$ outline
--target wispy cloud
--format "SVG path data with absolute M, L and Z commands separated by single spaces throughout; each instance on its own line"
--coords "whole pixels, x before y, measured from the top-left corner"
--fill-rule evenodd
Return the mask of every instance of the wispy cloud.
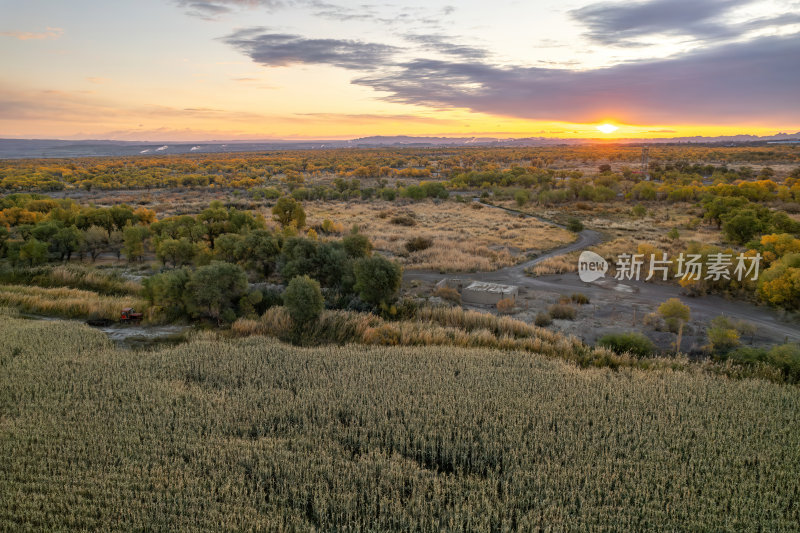
M 35 40 L 58 39 L 63 35 L 64 31 L 62 28 L 52 27 L 47 27 L 46 31 L 40 32 L 9 31 L 4 31 L 0 32 L 0 35 L 11 37 L 20 40 Z
M 174 3 L 185 9 L 187 14 L 208 20 L 212 20 L 222 15 L 229 13 L 238 8 L 262 8 L 271 11 L 283 8 L 294 3 L 294 0 L 184 0 L 173 0 Z
M 489 55 L 487 50 L 468 45 L 456 44 L 452 42 L 452 38 L 434 34 L 426 34 L 422 35 L 416 34 L 407 34 L 404 39 L 419 45 L 425 50 L 437 52 L 444 55 L 458 58 L 464 60 L 480 60 L 484 59 Z
M 277 33 L 270 33 L 266 28 L 251 28 L 238 31 L 223 38 L 224 42 L 234 47 L 258 63 L 267 66 L 286 66 L 294 64 L 327 64 L 353 70 L 369 71 L 384 65 L 398 49 L 389 45 L 352 40 L 334 39 L 310 39 L 297 35 Z
M 643 2 L 603 2 L 591 4 L 569 12 L 570 16 L 588 29 L 586 36 L 596 42 L 607 45 L 634 46 L 646 44 L 654 36 L 666 36 L 681 37 L 701 41 L 716 41 L 726 39 L 738 39 L 749 32 L 800 23 L 800 14 L 795 9 L 774 15 L 733 22 L 731 16 L 736 10 L 753 4 L 755 0 L 651 0 Z

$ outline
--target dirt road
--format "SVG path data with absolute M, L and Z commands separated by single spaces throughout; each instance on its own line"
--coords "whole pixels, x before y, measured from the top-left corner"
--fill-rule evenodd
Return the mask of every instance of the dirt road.
M 716 316 L 723 315 L 736 319 L 750 322 L 758 327 L 758 337 L 776 342 L 800 341 L 800 324 L 785 319 L 774 309 L 739 301 L 727 300 L 718 296 L 689 297 L 683 294 L 680 286 L 639 281 L 628 281 L 620 282 L 608 278 L 589 283 L 582 282 L 576 273 L 531 277 L 525 276 L 525 270 L 547 258 L 590 247 L 601 242 L 602 236 L 597 232 L 584 229 L 573 243 L 551 250 L 531 260 L 492 272 L 445 274 L 433 271 L 409 270 L 404 272 L 404 282 L 419 281 L 435 283 L 446 277 L 450 277 L 515 285 L 527 290 L 569 296 L 577 291 L 589 296 L 592 302 L 600 306 L 607 305 L 636 307 L 641 316 L 655 310 L 659 304 L 670 298 L 678 298 L 691 308 L 693 322 L 707 323 Z M 520 212 L 486 204 L 482 204 L 516 213 Z M 532 217 L 556 225 L 551 221 L 537 217 Z

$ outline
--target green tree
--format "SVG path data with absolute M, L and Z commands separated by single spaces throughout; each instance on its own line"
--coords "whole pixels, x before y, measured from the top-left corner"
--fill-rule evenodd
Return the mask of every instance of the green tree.
M 735 213 L 728 217 L 724 218 L 722 229 L 729 241 L 741 245 L 746 243 L 758 234 L 763 233 L 767 228 L 763 222 L 753 210 L 743 210 Z
M 279 199 L 276 204 L 272 209 L 273 218 L 284 228 L 293 227 L 299 229 L 305 227 L 306 217 L 305 212 L 301 204 L 296 200 L 290 196 L 286 196 Z
M 240 246 L 244 239 L 241 235 L 233 233 L 226 233 L 219 236 L 215 242 L 214 255 L 218 260 L 234 263 L 239 261 Z
M 715 224 L 719 229 L 724 221 L 723 220 L 726 216 L 744 206 L 747 202 L 746 198 L 736 197 L 713 197 L 706 200 L 703 205 L 704 211 L 704 219 Z
M 284 280 L 288 281 L 295 277 L 305 275 L 315 276 L 317 269 L 317 242 L 300 237 L 291 237 L 285 242 L 281 252 L 280 263 L 280 273 Z
M 281 248 L 281 242 L 276 236 L 267 230 L 255 230 L 247 234 L 239 245 L 238 255 L 246 268 L 257 272 L 266 278 L 275 270 L 277 259 L 279 257 Z
M 379 255 L 358 259 L 354 265 L 355 284 L 354 289 L 361 299 L 368 303 L 375 305 L 387 304 L 393 300 L 399 290 L 402 279 L 402 269 L 398 264 Z
M 31 231 L 31 236 L 39 241 L 50 243 L 54 236 L 60 229 L 64 227 L 61 223 L 50 221 L 35 224 Z
M 162 239 L 159 243 L 156 249 L 156 256 L 165 266 L 169 261 L 175 267 L 180 267 L 190 264 L 197 253 L 197 246 L 191 242 L 184 236 L 179 239 Z
M 316 321 L 321 314 L 324 307 L 324 300 L 321 292 L 320 285 L 317 281 L 307 276 L 298 276 L 291 280 L 283 294 L 284 305 L 293 321 L 295 326 L 300 327 L 310 322 Z
M 347 255 L 355 259 L 366 257 L 370 255 L 372 251 L 372 245 L 368 238 L 356 231 L 349 234 L 342 239 L 342 244 Z
M 19 260 L 27 262 L 31 266 L 33 266 L 45 263 L 48 259 L 48 247 L 46 243 L 40 241 L 33 237 L 32 237 L 23 244 L 19 250 Z
M 8 246 L 8 242 L 10 237 L 10 233 L 6 227 L 0 224 L 0 258 L 5 257 Z
M 163 309 L 169 316 L 178 317 L 186 315 L 186 305 L 185 301 L 186 287 L 190 279 L 190 274 L 188 270 L 184 269 L 177 269 L 171 271 L 155 275 L 143 280 L 143 296 L 148 299 L 151 305 Z
M 114 226 L 118 231 L 122 231 L 126 225 L 136 223 L 138 219 L 131 208 L 125 204 L 113 206 L 109 208 L 108 213 Z
M 226 232 L 228 228 L 230 215 L 229 211 L 224 208 L 221 202 L 217 201 L 212 201 L 208 208 L 204 210 L 198 215 L 198 219 L 202 224 L 204 228 L 206 237 L 209 243 L 209 247 L 213 250 L 215 246 L 216 238 L 220 235 Z
M 143 226 L 133 225 L 128 225 L 123 231 L 123 251 L 129 262 L 140 260 L 143 258 L 145 250 L 145 241 L 149 235 L 149 229 Z
M 124 236 L 122 232 L 118 231 L 114 231 L 109 234 L 108 239 L 108 250 L 116 256 L 117 260 L 121 259 L 122 252 L 124 244 Z
M 314 276 L 320 283 L 324 287 L 333 288 L 342 292 L 351 292 L 354 283 L 353 264 L 353 260 L 346 252 L 341 242 L 326 242 L 318 245 L 316 252 L 315 262 L 316 266 Z
M 97 226 L 91 226 L 83 232 L 83 245 L 86 252 L 88 252 L 93 263 L 96 259 L 109 245 L 108 235 L 104 228 Z
M 235 305 L 239 299 L 247 294 L 248 286 L 247 278 L 244 272 L 238 265 L 215 261 L 206 266 L 200 267 L 192 273 L 191 277 L 186 286 L 186 298 L 187 308 L 192 315 L 197 317 L 206 316 L 218 321 L 235 319 Z
M 689 307 L 676 298 L 670 298 L 659 306 L 658 312 L 664 319 L 670 331 L 677 334 L 676 347 L 676 351 L 680 351 L 683 329 L 685 325 L 689 322 L 691 314 Z
M 73 252 L 79 250 L 82 242 L 82 233 L 74 226 L 60 228 L 50 240 L 51 246 L 55 252 L 59 254 L 60 260 L 70 260 Z

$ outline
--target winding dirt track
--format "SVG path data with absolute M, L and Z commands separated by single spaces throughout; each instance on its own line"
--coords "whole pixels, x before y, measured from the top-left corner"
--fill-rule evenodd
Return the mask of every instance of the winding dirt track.
M 654 310 L 657 305 L 669 298 L 678 298 L 691 307 L 693 321 L 699 320 L 706 322 L 719 315 L 725 315 L 735 319 L 751 322 L 758 327 L 760 336 L 769 337 L 776 342 L 800 341 L 800 324 L 785 320 L 773 309 L 744 302 L 728 300 L 718 296 L 689 297 L 683 294 L 679 286 L 633 281 L 618 282 L 612 278 L 591 283 L 582 282 L 576 273 L 530 277 L 525 275 L 526 269 L 548 258 L 587 248 L 601 242 L 602 237 L 597 231 L 585 230 L 578 234 L 577 240 L 569 244 L 549 251 L 535 258 L 519 264 L 490 272 L 462 273 L 445 274 L 428 270 L 405 270 L 403 277 L 404 281 L 418 280 L 435 283 L 445 277 L 450 277 L 515 285 L 532 290 L 546 291 L 566 295 L 576 292 L 584 293 L 594 301 L 612 301 L 616 304 L 635 306 L 641 310 Z M 486 207 L 497 208 L 562 227 L 547 219 L 484 203 Z

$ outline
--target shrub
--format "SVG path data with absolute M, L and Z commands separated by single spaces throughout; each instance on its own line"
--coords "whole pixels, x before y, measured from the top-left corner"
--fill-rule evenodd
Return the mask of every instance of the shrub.
M 573 293 L 571 296 L 571 301 L 579 305 L 585 305 L 590 303 L 590 299 L 585 295 L 581 293 Z
M 372 244 L 366 236 L 355 231 L 346 236 L 342 240 L 342 245 L 348 256 L 355 259 L 369 256 L 372 251 Z
M 305 211 L 300 203 L 292 197 L 283 197 L 278 200 L 276 204 L 272 209 L 273 218 L 277 222 L 284 228 L 292 226 L 299 229 L 305 225 L 306 217 Z
M 324 308 L 324 302 L 319 283 L 307 276 L 299 276 L 293 278 L 289 283 L 283 295 L 284 304 L 292 320 L 297 327 L 317 320 L 321 314 Z
M 326 234 L 341 233 L 344 231 L 344 227 L 340 224 L 335 223 L 329 219 L 324 219 L 321 226 L 321 230 Z
M 186 290 L 185 298 L 187 310 L 195 316 L 207 316 L 218 321 L 232 321 L 231 316 L 235 321 L 235 312 L 232 316 L 234 306 L 242 296 L 247 294 L 248 285 L 247 278 L 243 270 L 238 265 L 214 261 L 208 265 L 201 267 L 194 271 L 185 286 Z
M 738 346 L 740 342 L 740 333 L 737 322 L 725 316 L 718 316 L 711 321 L 711 324 L 707 332 L 711 349 L 716 352 L 726 352 Z M 746 323 L 743 323 L 743 330 L 748 331 Z
M 630 353 L 639 357 L 645 357 L 651 355 L 655 348 L 652 342 L 645 336 L 641 334 L 632 332 L 630 333 L 613 333 L 605 335 L 598 341 L 598 345 L 608 348 L 619 354 Z
M 584 227 L 583 223 L 579 219 L 572 217 L 567 221 L 566 228 L 570 231 L 577 233 L 583 231 Z
M 461 296 L 457 290 L 453 288 L 449 287 L 438 287 L 432 294 L 435 296 L 459 305 L 461 304 Z
M 433 243 L 432 239 L 423 237 L 416 237 L 409 240 L 405 243 L 405 248 L 409 253 L 413 253 L 419 251 L 425 250 L 431 247 Z
M 361 299 L 370 304 L 377 305 L 391 301 L 399 290 L 402 278 L 402 271 L 399 265 L 381 256 L 368 257 L 357 260 L 354 265 L 355 282 L 354 289 Z
M 553 319 L 557 319 L 572 320 L 576 317 L 576 312 L 575 308 L 569 305 L 561 304 L 555 304 L 550 306 L 548 310 L 549 314 Z
M 545 312 L 539 312 L 536 316 L 534 322 L 535 326 L 544 327 L 548 326 L 552 324 L 552 319 L 549 313 Z
M 658 307 L 658 312 L 664 319 L 671 332 L 676 333 L 690 320 L 690 311 L 689 307 L 682 303 L 676 298 L 670 298 Z
M 726 352 L 738 346 L 740 342 L 739 339 L 739 333 L 735 329 L 731 329 L 716 325 L 708 329 L 707 333 L 712 350 L 716 352 Z
M 668 232 L 667 236 L 669 239 L 674 241 L 679 239 L 680 237 L 680 233 L 678 229 L 679 228 L 673 228 Z
M 412 217 L 408 215 L 395 215 L 390 221 L 392 224 L 404 226 L 411 227 L 416 225 L 416 220 Z
M 499 312 L 503 314 L 511 314 L 513 311 L 516 304 L 515 299 L 512 297 L 502 299 L 497 302 L 496 307 Z
M 775 346 L 770 349 L 746 347 L 739 348 L 723 356 L 723 358 L 740 363 L 749 364 L 764 364 L 780 369 L 783 380 L 792 383 L 800 383 L 800 344 L 792 343 L 782 345 Z

